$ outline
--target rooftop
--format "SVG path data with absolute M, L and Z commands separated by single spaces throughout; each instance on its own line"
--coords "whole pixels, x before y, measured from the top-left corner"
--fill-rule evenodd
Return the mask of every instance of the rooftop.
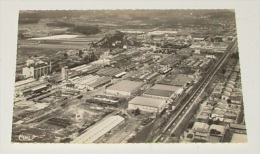
M 152 95 L 166 97 L 171 97 L 171 95 L 175 92 L 167 90 L 155 89 L 151 89 L 147 90 L 144 94 L 148 95 Z
M 110 116 L 110 117 L 104 120 L 90 128 L 90 129 L 83 134 L 76 138 L 72 143 L 92 143 L 112 129 L 123 121 L 125 119 L 119 116 Z
M 173 86 L 158 84 L 155 85 L 144 93 L 144 94 L 151 95 L 166 97 L 170 97 L 171 96 L 175 93 L 177 92 L 178 94 L 182 89 L 182 88 L 177 86 Z
M 247 135 L 243 134 L 233 134 L 231 141 L 231 143 L 243 143 L 247 142 Z
M 240 129 L 246 129 L 246 126 L 241 124 L 235 124 L 231 123 L 230 126 L 230 127 Z
M 93 87 L 95 88 L 101 85 L 111 81 L 111 79 L 109 78 L 103 77 L 105 78 L 101 78 L 96 81 L 88 86 Z
M 28 79 L 16 82 L 15 83 L 15 87 L 17 87 L 23 85 L 28 84 L 37 80 L 33 78 L 30 78 Z
M 203 112 L 201 112 L 197 117 L 197 119 L 208 119 L 209 117 L 209 113 Z
M 209 125 L 207 123 L 199 122 L 195 122 L 193 126 L 193 129 L 196 130 L 202 131 L 206 130 L 206 131 L 209 129 Z
M 174 92 L 177 91 L 181 89 L 181 87 L 175 86 L 164 85 L 160 84 L 158 84 L 154 85 L 151 89 L 154 89 L 165 90 Z
M 161 83 L 171 85 L 182 86 L 186 84 L 191 82 L 193 80 L 192 77 L 188 76 L 190 75 L 182 74 L 177 74 L 172 75 L 168 77 L 167 77 L 159 82 Z
M 153 98 L 151 98 L 138 96 L 136 97 L 130 101 L 129 100 L 129 104 L 132 104 L 145 106 L 154 107 L 158 107 L 166 103 L 166 101 L 164 100 Z
M 221 142 L 221 137 L 214 136 L 210 136 L 209 139 L 209 143 L 217 143 Z
M 112 90 L 123 91 L 128 92 L 132 92 L 143 85 L 145 83 L 141 82 L 137 82 L 128 80 L 123 80 L 119 82 L 107 88 L 107 89 Z

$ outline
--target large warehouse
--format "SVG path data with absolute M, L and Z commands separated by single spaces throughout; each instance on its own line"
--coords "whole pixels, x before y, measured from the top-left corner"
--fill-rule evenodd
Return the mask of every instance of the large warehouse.
M 106 92 L 112 94 L 122 95 L 129 96 L 132 94 L 133 94 L 139 90 L 139 88 L 143 86 L 145 84 L 142 82 L 138 82 L 127 80 L 123 80 L 107 88 Z
M 143 95 L 143 96 L 157 98 L 162 99 L 166 99 L 173 98 L 179 95 L 183 90 L 183 88 L 178 86 L 173 86 L 167 85 L 157 84 L 155 85 L 146 91 Z
M 74 140 L 70 143 L 93 143 L 98 139 L 120 124 L 124 122 L 125 119 L 123 117 L 119 116 L 110 116 L 110 117 L 104 120 L 90 128 L 90 129 L 83 134 L 79 136 Z
M 166 106 L 166 100 L 164 100 L 156 98 L 151 98 L 139 96 L 136 97 L 130 101 L 129 101 L 128 105 L 128 109 L 132 109 L 134 110 L 138 108 L 142 111 L 156 113 L 160 113 Z

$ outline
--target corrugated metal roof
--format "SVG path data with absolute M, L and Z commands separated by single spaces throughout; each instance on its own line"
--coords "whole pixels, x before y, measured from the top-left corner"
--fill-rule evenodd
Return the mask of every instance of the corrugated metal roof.
M 151 89 L 153 89 L 166 90 L 174 92 L 182 89 L 182 88 L 178 86 L 174 86 L 159 84 L 154 85 Z
M 169 97 L 175 92 L 167 90 L 155 89 L 150 89 L 148 90 L 143 94 L 149 95 L 160 96 L 165 97 Z
M 104 135 L 119 124 L 124 121 L 124 120 L 125 119 L 120 116 L 110 116 L 110 117 L 104 120 L 90 128 L 90 129 L 83 134 L 78 137 L 73 141 L 70 143 L 92 143 L 94 142 L 102 136 Z
M 123 80 L 107 88 L 109 90 L 123 91 L 127 92 L 131 92 L 142 86 L 145 83 L 141 82 L 137 82 L 128 80 Z
M 166 101 L 161 99 L 151 98 L 138 96 L 136 97 L 130 101 L 129 100 L 129 104 L 132 104 L 145 106 L 154 107 L 158 108 L 160 106 L 167 103 L 166 102 Z
M 45 88 L 48 86 L 46 84 L 42 85 L 41 85 L 31 89 L 33 90 L 31 91 L 35 91 L 43 88 Z

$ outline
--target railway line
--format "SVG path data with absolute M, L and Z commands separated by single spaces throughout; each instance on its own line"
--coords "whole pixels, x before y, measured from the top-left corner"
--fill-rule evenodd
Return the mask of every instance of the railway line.
M 229 57 L 232 50 L 237 49 L 235 44 L 237 44 L 237 39 L 234 39 L 233 41 L 227 49 L 226 51 L 219 61 L 209 69 L 209 72 L 194 86 L 193 87 L 191 91 L 183 100 L 178 100 L 181 102 L 181 101 L 185 101 L 185 103 L 179 103 L 175 111 L 176 112 L 177 112 L 173 117 L 169 119 L 166 126 L 162 128 L 159 134 L 153 141 L 154 142 L 162 141 L 163 140 L 168 136 L 169 136 L 174 133 L 174 132 L 178 126 L 177 122 L 178 123 L 181 123 L 181 118 L 187 113 L 194 103 L 196 98 L 198 98 L 198 97 L 204 89 L 206 87 L 217 72 L 228 58 Z

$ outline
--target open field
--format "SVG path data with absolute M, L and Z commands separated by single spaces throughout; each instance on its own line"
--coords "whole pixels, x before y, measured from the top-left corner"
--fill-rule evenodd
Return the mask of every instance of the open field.
M 83 35 L 70 35 L 73 36 L 77 36 L 74 38 L 62 38 L 60 37 L 58 40 L 55 36 L 49 37 L 43 37 L 42 39 L 38 40 L 18 40 L 17 59 L 17 64 L 22 63 L 26 61 L 27 60 L 29 56 L 39 55 L 43 55 L 50 56 L 55 55 L 57 52 L 65 50 L 87 49 L 89 49 L 89 43 L 97 41 L 102 38 L 94 36 L 87 37 Z M 67 37 L 69 35 L 62 35 L 63 36 Z M 61 35 L 57 35 L 57 37 L 60 36 L 62 36 Z
M 28 40 L 52 40 L 67 39 L 76 38 L 80 36 L 78 35 L 55 35 L 53 36 L 48 36 L 44 37 L 32 38 Z

